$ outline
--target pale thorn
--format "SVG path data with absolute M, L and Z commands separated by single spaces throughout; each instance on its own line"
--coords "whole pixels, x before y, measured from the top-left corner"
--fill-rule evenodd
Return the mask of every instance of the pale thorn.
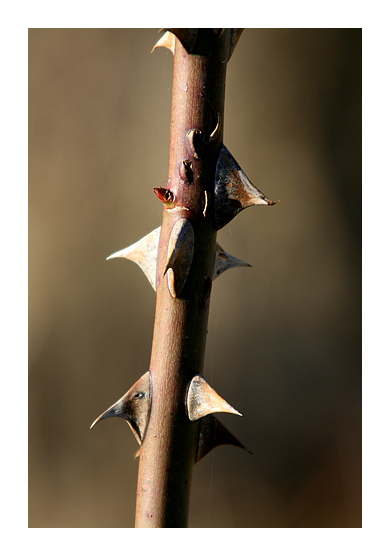
M 190 382 L 187 393 L 186 401 L 187 413 L 190 420 L 195 421 L 209 414 L 219 412 L 230 413 L 242 416 L 242 415 L 222 398 L 207 382 L 201 375 L 195 375 Z
M 275 203 L 267 197 L 253 185 L 226 147 L 222 144 L 217 162 L 214 184 L 214 213 L 217 229 L 220 229 L 233 219 L 237 214 L 247 207 L 255 205 L 274 205 Z
M 192 52 L 197 40 L 197 35 L 198 31 L 197 28 L 164 28 L 159 30 L 162 32 L 170 32 L 176 36 L 188 53 Z
M 154 46 L 151 52 L 153 52 L 156 48 L 161 47 L 165 47 L 169 49 L 172 53 L 174 56 L 175 50 L 175 35 L 169 31 L 166 31 L 164 34 L 157 42 Z
M 213 280 L 214 280 L 224 272 L 230 268 L 239 267 L 251 267 L 253 266 L 235 257 L 224 251 L 222 247 L 217 243 L 216 248 L 216 254 L 214 271 Z
M 172 297 L 178 297 L 184 288 L 192 262 L 194 250 L 194 230 L 189 220 L 181 218 L 177 220 L 172 228 L 168 244 L 167 258 L 167 262 L 164 273 L 167 274 L 168 286 Z
M 112 417 L 118 417 L 123 419 L 127 422 L 135 436 L 138 443 L 141 444 L 144 438 L 148 423 L 151 404 L 150 391 L 150 372 L 148 371 L 131 387 L 127 393 L 108 409 L 104 412 L 92 423 L 91 428 L 101 420 Z
M 145 274 L 154 290 L 156 290 L 156 281 L 157 259 L 158 248 L 161 230 L 160 226 L 134 244 L 109 256 L 106 260 L 117 258 L 125 258 L 138 264 Z M 214 272 L 212 280 L 214 280 L 228 269 L 236 267 L 250 267 L 253 266 L 235 257 L 224 251 L 222 247 L 217 242 L 216 247 L 216 254 Z M 172 286 L 172 275 L 170 281 Z
M 157 228 L 137 242 L 128 247 L 117 252 L 109 256 L 106 260 L 123 257 L 134 262 L 140 266 L 155 291 L 156 289 L 156 274 L 158 249 L 161 227 Z
M 243 449 L 252 455 L 252 452 L 245 446 L 213 415 L 208 415 L 200 419 L 199 436 L 197 454 L 195 464 L 199 461 L 213 449 L 216 447 L 223 445 L 232 445 Z

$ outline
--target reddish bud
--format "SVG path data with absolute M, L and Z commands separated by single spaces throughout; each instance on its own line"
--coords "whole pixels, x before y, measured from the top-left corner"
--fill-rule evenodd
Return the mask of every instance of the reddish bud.
M 163 188 L 154 188 L 154 192 L 161 201 L 169 207 L 173 206 L 175 199 L 173 192 L 167 189 Z

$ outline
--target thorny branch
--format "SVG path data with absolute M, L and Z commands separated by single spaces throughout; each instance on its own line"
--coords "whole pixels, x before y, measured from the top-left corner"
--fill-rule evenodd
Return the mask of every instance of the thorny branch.
M 124 257 L 134 261 L 141 267 L 156 292 L 156 308 L 150 368 L 123 397 L 99 417 L 93 424 L 108 417 L 117 416 L 126 420 L 140 445 L 135 527 L 187 527 L 191 479 L 194 464 L 219 444 L 231 444 L 246 449 L 213 415 L 216 411 L 242 415 L 218 395 L 202 376 L 210 297 L 213 281 L 228 268 L 250 265 L 226 253 L 216 241 L 216 233 L 245 208 L 256 204 L 273 205 L 249 180 L 223 143 L 224 102 L 226 66 L 243 29 L 166 29 L 154 48 L 164 46 L 174 53 L 169 170 L 167 185 L 153 190 L 164 206 L 162 225 L 135 244 L 108 257 Z

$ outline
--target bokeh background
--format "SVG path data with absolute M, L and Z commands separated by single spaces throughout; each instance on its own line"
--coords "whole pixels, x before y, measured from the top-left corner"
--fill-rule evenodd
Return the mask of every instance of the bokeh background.
M 242 418 L 221 414 L 220 419 L 254 454 L 227 446 L 216 449 L 194 467 L 189 527 L 274 527 L 361 527 L 361 29 L 329 29 L 245 29 L 228 66 L 224 142 L 257 187 L 280 204 L 247 209 L 218 234 L 218 241 L 228 252 L 252 264 L 253 268 L 233 269 L 219 277 L 213 288 L 204 374 L 217 391 L 244 414 Z M 138 463 L 134 459 L 137 443 L 123 420 L 108 420 L 89 431 L 90 422 L 120 397 L 148 369 L 153 327 L 155 294 L 140 269 L 128 260 L 104 260 L 110 254 L 136 241 L 161 224 L 161 206 L 152 189 L 166 185 L 173 54 L 162 48 L 150 53 L 159 36 L 157 29 L 29 29 L 29 526 L 35 528 L 77 528 L 133 527 Z

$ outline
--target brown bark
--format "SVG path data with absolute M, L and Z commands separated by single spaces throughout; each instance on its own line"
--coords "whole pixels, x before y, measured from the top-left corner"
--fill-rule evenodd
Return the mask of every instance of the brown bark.
M 213 218 L 213 194 L 216 163 L 222 140 L 225 80 L 231 35 L 227 32 L 219 35 L 210 29 L 198 30 L 196 41 L 190 54 L 175 37 L 169 169 L 166 191 L 159 189 L 156 194 L 165 201 L 157 263 L 155 324 L 150 366 L 151 407 L 148 426 L 140 451 L 136 514 L 136 527 L 187 527 L 192 470 L 196 460 L 199 431 L 199 421 L 190 422 L 186 411 L 185 398 L 188 385 L 195 374 L 202 373 L 206 341 L 209 303 L 216 251 L 216 229 Z M 169 241 L 173 227 L 180 219 L 188 220 L 192 226 L 194 242 L 191 267 L 185 276 L 183 289 L 178 288 L 175 298 L 168 286 L 170 272 L 166 272 Z

